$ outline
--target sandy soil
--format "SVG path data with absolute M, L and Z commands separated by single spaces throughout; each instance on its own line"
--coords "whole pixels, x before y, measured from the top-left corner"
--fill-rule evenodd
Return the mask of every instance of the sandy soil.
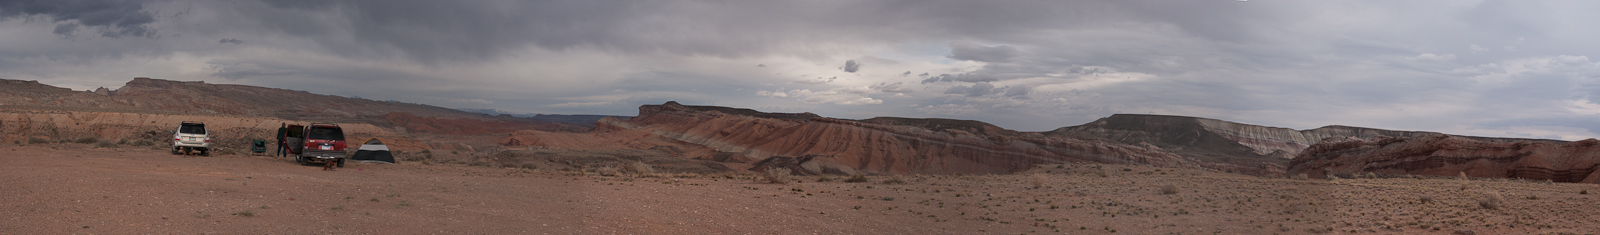
M 1410 178 L 1318 180 L 1274 179 L 1182 169 L 1105 165 L 1045 166 L 1023 175 L 873 176 L 866 182 L 843 182 L 845 176 L 821 183 L 816 176 L 797 176 L 788 184 L 762 183 L 752 175 L 692 175 L 600 176 L 594 173 L 450 165 L 353 163 L 336 171 L 294 164 L 290 159 L 238 155 L 183 157 L 144 147 L 94 148 L 84 144 L 45 144 L 28 146 L 0 145 L 0 234 L 683 234 L 1369 234 L 1543 234 L 1585 234 L 1599 231 L 1600 185 L 1503 180 L 1421 179 Z M 1479 204 L 1493 193 L 1502 198 L 1492 210 Z

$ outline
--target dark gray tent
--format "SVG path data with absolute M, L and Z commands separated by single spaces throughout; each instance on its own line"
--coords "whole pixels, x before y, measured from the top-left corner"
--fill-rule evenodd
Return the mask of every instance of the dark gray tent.
M 379 162 L 396 163 L 388 147 L 380 140 L 376 138 L 372 138 L 365 142 L 360 147 L 350 159 L 361 162 Z

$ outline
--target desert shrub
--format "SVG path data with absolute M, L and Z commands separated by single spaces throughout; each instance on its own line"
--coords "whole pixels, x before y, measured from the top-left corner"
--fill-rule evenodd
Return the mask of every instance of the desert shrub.
M 470 166 L 474 166 L 485 167 L 492 166 L 492 163 L 485 161 L 473 161 L 467 164 Z
M 1039 174 L 1035 174 L 1030 177 L 1032 188 L 1037 189 L 1041 188 L 1046 184 L 1046 180 L 1047 180 L 1043 175 Z
M 776 183 L 785 184 L 789 182 L 790 178 L 790 170 L 786 168 L 768 168 L 763 175 L 765 180 L 771 183 Z
M 1586 190 L 1582 190 L 1578 193 L 1581 194 L 1589 194 L 1589 192 L 1585 189 Z
M 1096 176 L 1105 177 L 1109 177 L 1112 173 L 1110 169 L 1102 168 L 1100 168 L 1094 172 Z
M 1499 193 L 1495 192 L 1487 192 L 1478 202 L 1481 208 L 1485 209 L 1496 210 L 1501 207 L 1505 200 Z
M 124 145 L 129 144 L 129 141 L 126 139 L 120 139 L 116 144 L 120 145 Z
M 1433 202 L 1434 200 L 1434 198 L 1430 195 L 1424 195 L 1419 198 L 1419 202 L 1423 204 L 1428 204 Z
M 219 155 L 237 155 L 238 153 L 236 150 L 232 149 L 222 149 L 224 150 L 217 151 Z
M 628 165 L 628 170 L 633 173 L 643 175 L 651 174 L 654 173 L 652 166 L 641 161 L 636 161 Z
M 831 175 L 819 175 L 817 178 L 817 182 L 829 182 L 837 180 L 835 176 Z
M 1176 194 L 1179 192 L 1178 188 L 1174 185 L 1169 184 L 1167 185 L 1161 186 L 1160 191 L 1161 189 L 1161 194 L 1167 195 L 1171 195 Z
M 139 139 L 131 142 L 133 146 L 151 146 L 155 145 L 154 141 L 153 141 L 146 139 Z
M 1364 174 L 1364 178 L 1371 179 L 1377 179 L 1378 177 L 1378 175 L 1372 172 L 1368 172 Z
M 98 148 L 110 148 L 117 147 L 117 144 L 114 143 L 107 140 L 102 140 L 95 143 L 95 147 Z
M 885 180 L 881 183 L 888 184 L 903 184 L 908 183 L 905 181 L 898 176 L 894 176 L 887 180 Z
M 1305 180 L 1309 179 L 1309 178 L 1308 174 L 1304 173 L 1299 173 L 1301 174 L 1297 174 L 1291 177 L 1291 179 L 1298 180 Z
M 613 167 L 601 167 L 596 169 L 597 173 L 603 176 L 615 176 L 619 174 L 619 170 L 617 168 Z
M 538 169 L 538 164 L 531 162 L 525 162 L 520 165 L 520 168 L 529 169 Z
M 843 181 L 845 182 L 858 183 L 864 182 L 868 182 L 868 178 L 864 175 L 854 175 L 849 178 Z
M 85 144 L 91 144 L 101 141 L 97 138 L 95 137 L 83 137 L 77 139 L 73 141 L 74 143 Z

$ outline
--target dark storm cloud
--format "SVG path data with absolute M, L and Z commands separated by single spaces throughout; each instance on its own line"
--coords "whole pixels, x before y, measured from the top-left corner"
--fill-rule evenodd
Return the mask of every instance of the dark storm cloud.
M 962 41 L 949 43 L 952 50 L 950 58 L 960 60 L 966 60 L 984 62 L 1009 62 L 1011 58 L 1017 56 L 1018 52 L 1016 49 L 1010 46 L 995 46 L 991 47 L 979 45 L 975 43 Z
M 39 16 L 47 17 L 53 22 L 57 23 L 57 27 L 53 30 L 54 34 L 71 37 L 81 26 L 98 29 L 101 37 L 118 38 L 126 36 L 133 37 L 155 37 L 157 30 L 150 26 L 156 19 L 151 13 L 144 10 L 141 2 L 129 1 L 81 1 L 59 0 L 6 0 L 0 2 L 0 20 L 22 17 Z
M 861 66 L 862 65 L 853 60 L 849 60 L 845 62 L 844 67 L 841 68 L 846 72 L 853 73 L 857 72 L 860 68 Z
M 239 39 L 231 38 L 225 38 L 218 41 L 219 44 L 231 43 L 234 44 L 240 44 L 244 43 L 244 41 Z

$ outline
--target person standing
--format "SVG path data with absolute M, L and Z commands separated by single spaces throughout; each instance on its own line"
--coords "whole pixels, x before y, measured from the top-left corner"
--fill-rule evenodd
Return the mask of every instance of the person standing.
M 286 155 L 285 137 L 287 132 L 287 128 L 285 123 L 280 123 L 280 127 L 277 134 L 277 152 L 280 157 L 285 157 Z

